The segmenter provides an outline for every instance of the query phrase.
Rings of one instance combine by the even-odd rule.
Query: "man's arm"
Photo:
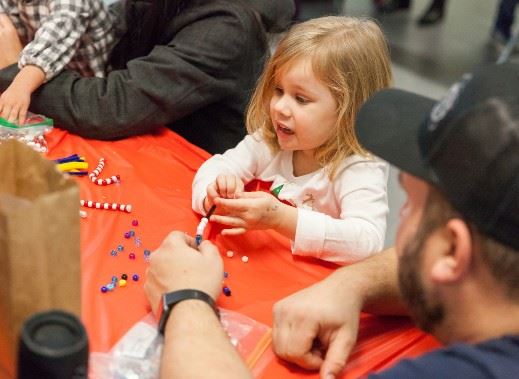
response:
[[[359,319],[361,310],[378,314],[404,315],[405,309],[399,295],[397,276],[397,258],[394,249],[390,249],[359,263],[339,269],[323,281],[283,299],[274,306],[274,314],[273,343],[276,354],[305,368],[314,369],[320,368],[321,378],[336,377],[344,366],[357,338]]]
[[[245,365],[231,343],[211,306],[200,300],[184,300],[174,306],[167,322],[165,332],[165,342],[161,365],[161,377],[166,378],[231,378],[241,379],[251,377]],[[223,275],[223,264],[217,248],[208,241],[204,241],[197,250],[193,248],[193,239],[180,232],[174,232],[169,235],[158,249],[152,253],[144,288],[153,310],[157,315],[161,296],[165,293],[183,289],[195,289],[206,293],[214,299],[220,294]]]
[[[247,16],[234,9],[227,9],[208,4],[205,8],[179,15],[170,26],[186,22],[171,38],[170,44],[155,46],[149,55],[128,62],[127,69],[113,71],[105,78],[83,78],[71,71],[64,71],[33,94],[31,111],[51,116],[57,124],[74,133],[87,137],[101,139],[115,139],[149,132],[157,126],[173,122],[208,105],[222,100],[241,90],[236,88],[237,78],[250,70],[250,45],[256,43],[256,21],[251,13]],[[0,71],[0,92],[8,86],[18,71],[14,65]]]

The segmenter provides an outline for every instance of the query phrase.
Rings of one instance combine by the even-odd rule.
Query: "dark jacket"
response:
[[[190,0],[184,2],[178,13],[166,21],[161,43],[148,46],[149,54],[121,63],[119,58],[118,66],[124,68],[111,71],[106,79],[94,78],[83,78],[73,71],[64,71],[33,94],[30,110],[53,118],[57,126],[84,137],[110,140],[151,132],[159,125],[166,125],[193,143],[212,153],[221,152],[236,145],[245,134],[243,114],[258,76],[262,69],[266,52],[265,21],[272,22],[272,13],[259,15],[246,4],[238,0]],[[16,64],[0,71],[0,92],[8,86],[18,71]],[[145,7],[137,13],[142,16],[147,11]]]

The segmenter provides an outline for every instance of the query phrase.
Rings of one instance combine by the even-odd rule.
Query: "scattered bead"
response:
[[[129,259],[134,260],[136,257],[134,253],[130,253],[129,255]]]
[[[132,226],[138,226],[139,224],[138,220],[134,219],[132,222]]]
[[[231,296],[231,291],[229,287],[225,286],[222,289],[223,292],[225,296]]]
[[[107,285],[106,286],[109,291],[113,291],[115,287],[116,286],[112,283],[111,283]]]
[[[124,238],[129,239],[131,236],[130,232],[125,232],[124,234]]]
[[[82,210],[81,211],[80,209],[79,214],[81,218],[86,218],[87,216],[87,212]]]
[[[149,257],[151,255],[151,251],[147,249],[144,250],[144,255],[145,257]]]
[[[119,286],[121,287],[125,287],[127,283],[128,282],[124,279],[120,279],[122,280],[119,280]]]
[[[127,274],[122,274],[121,277],[121,279],[127,280],[128,277]]]
[[[228,256],[226,257],[232,258],[234,256],[234,252],[230,250],[228,251],[227,251],[226,255]]]
[[[249,260],[248,256],[242,256],[241,260],[242,260],[243,263],[247,263]]]
[[[224,272],[223,274],[224,278],[228,278],[228,274],[229,276],[228,272]]]
[[[133,282],[134,281],[138,281],[139,280],[139,276],[138,274],[134,274],[132,277]]]
[[[135,236],[135,232],[132,230],[130,230],[129,233],[131,237]]]
[[[134,238],[135,244],[137,247],[141,247],[142,243],[140,238],[138,237],[136,237]]]
[[[101,290],[102,293],[106,293],[108,290],[109,289],[105,286],[102,286],[100,290]]]
[[[121,252],[122,251],[124,250],[124,246],[122,245],[118,245],[117,250]]]
[[[118,255],[117,251],[116,250],[112,250],[111,252],[111,256],[115,256],[114,257]]]
[[[120,280],[116,277],[118,276],[112,276],[112,280],[111,278],[112,283],[117,283],[118,280]]]

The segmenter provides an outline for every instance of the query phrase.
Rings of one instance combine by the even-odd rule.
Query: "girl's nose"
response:
[[[287,97],[286,95],[283,95],[274,100],[274,102],[273,107],[275,111],[286,117],[290,116],[291,113]]]

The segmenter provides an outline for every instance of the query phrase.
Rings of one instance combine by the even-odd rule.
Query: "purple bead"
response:
[[[136,257],[134,253],[130,253],[129,255],[129,259],[134,260]]]
[[[149,257],[151,255],[151,251],[147,249],[144,250],[144,255],[145,257]]]
[[[132,230],[130,230],[129,233],[131,237],[135,236],[135,232]]]
[[[129,239],[131,237],[131,233],[129,232],[125,232],[124,234],[124,238]]]
[[[102,293],[106,293],[108,290],[109,289],[105,286],[102,286],[100,290],[101,290]]]
[[[225,286],[224,286],[222,290],[225,296],[231,296],[231,291],[229,287]]]
[[[138,226],[139,224],[138,220],[134,219],[132,222],[132,226]]]
[[[112,250],[111,252],[111,256],[115,256],[114,257],[118,255],[117,251],[116,250]]]
[[[139,280],[139,276],[138,274],[134,274],[132,277],[133,282],[134,281],[138,281]]]
[[[228,278],[229,275],[228,272],[224,272],[223,274],[224,278]]]
[[[124,246],[122,245],[118,245],[117,250],[120,252],[124,250]]]

